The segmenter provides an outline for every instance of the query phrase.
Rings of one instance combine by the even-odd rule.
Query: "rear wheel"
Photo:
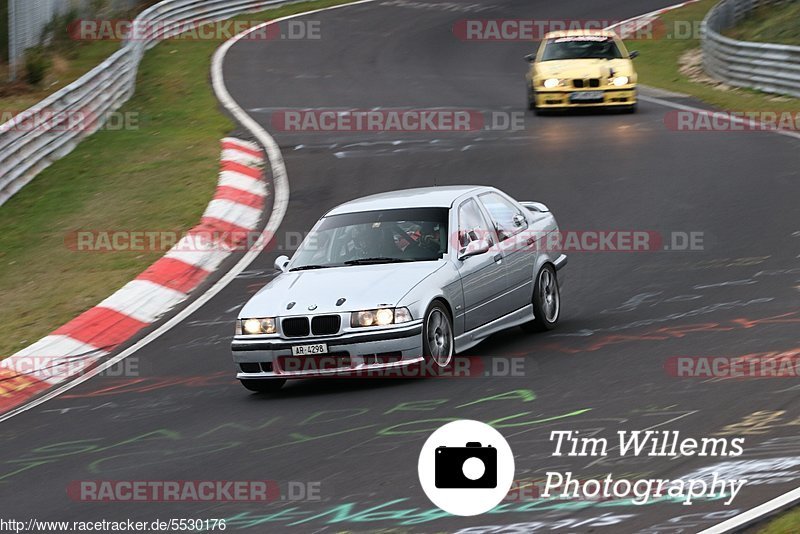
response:
[[[245,388],[251,391],[261,393],[272,393],[280,390],[286,382],[286,379],[241,379],[240,381]]]
[[[545,331],[554,329],[557,325],[560,315],[560,292],[556,272],[552,265],[546,264],[539,272],[535,280],[532,302],[535,318],[522,326],[526,331]]]
[[[451,318],[447,309],[442,303],[437,301],[432,304],[425,316],[423,330],[423,352],[426,362],[430,362],[441,369],[450,364],[454,351],[454,337]]]

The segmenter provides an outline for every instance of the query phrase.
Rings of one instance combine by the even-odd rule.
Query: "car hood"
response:
[[[622,75],[631,76],[633,72],[632,62],[628,59],[616,59],[612,60],[596,59],[573,59],[569,60],[561,60],[541,62],[535,65],[536,73],[538,76],[550,78],[609,78],[611,68],[616,75]]]
[[[250,299],[239,314],[239,318],[247,318],[348,312],[397,305],[402,297],[426,278],[445,265],[445,260],[426,262],[338,267],[316,270],[282,273]],[[335,305],[339,299],[346,299],[342,306]],[[296,304],[290,309],[286,308],[292,302]]]

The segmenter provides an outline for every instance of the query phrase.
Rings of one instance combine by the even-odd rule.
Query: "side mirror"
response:
[[[524,207],[530,211],[534,212],[543,213],[550,212],[550,209],[544,204],[539,202],[527,201],[521,201],[520,204]]]
[[[459,256],[459,260],[462,261],[466,260],[467,258],[487,253],[491,247],[490,243],[486,240],[478,240],[472,241],[460,252]]]
[[[640,55],[640,53],[641,52],[633,50],[635,51],[631,51],[629,55],[629,59],[633,60],[634,59]]]
[[[514,215],[512,220],[515,227],[521,227],[525,225],[527,221],[525,217],[521,214],[517,213],[519,214]]]
[[[287,267],[289,262],[289,258],[285,255],[280,255],[275,261],[274,265],[275,269],[283,272],[287,272]]]
[[[524,57],[524,58],[527,62],[532,63],[536,60],[536,54],[529,54],[525,56]]]

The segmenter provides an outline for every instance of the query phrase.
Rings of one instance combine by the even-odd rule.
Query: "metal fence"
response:
[[[723,0],[709,12],[702,24],[702,39],[703,65],[706,72],[714,78],[732,85],[757,89],[765,92],[782,94],[800,97],[800,46],[795,46],[739,41],[721,35],[722,32],[736,25],[749,15],[751,11],[759,7],[783,4],[798,0]]]
[[[132,9],[140,0],[108,0],[98,3],[91,0],[0,0],[7,1],[8,25],[8,58],[12,81],[16,75],[16,66],[23,58],[26,50],[42,43],[45,28],[56,16],[65,14],[74,9],[83,15],[97,15],[90,10],[96,9],[105,3],[109,10]]]
[[[46,167],[71,152],[80,141],[103,126],[108,115],[124,104],[134,93],[138,67],[145,51],[163,39],[185,31],[188,25],[226,19],[241,13],[263,10],[274,6],[292,3],[297,0],[165,0],[141,13],[134,21],[132,33],[143,38],[125,41],[119,50],[81,78],[0,126],[0,206]]]
[[[9,43],[9,24],[8,13],[9,3],[5,1],[0,0],[0,61],[6,61],[9,57],[8,53],[9,49],[8,47]]]
[[[69,3],[62,0],[35,0],[31,1],[19,0],[8,0],[9,46],[8,44],[10,69],[12,81],[16,76],[16,64],[22,59],[25,50],[40,43],[44,28],[53,18],[63,10],[69,8]]]

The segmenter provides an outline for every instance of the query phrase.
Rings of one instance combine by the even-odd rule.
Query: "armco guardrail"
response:
[[[738,41],[721,35],[721,32],[734,26],[746,17],[752,10],[762,6],[783,4],[793,0],[724,0],[711,9],[702,24],[702,39],[703,65],[706,72],[714,78],[732,85],[757,89],[763,91],[800,97],[800,47],[775,44]]]
[[[116,110],[134,95],[138,67],[145,51],[164,39],[187,30],[192,25],[222,20],[242,13],[257,11],[280,5],[291,4],[294,0],[164,0],[141,13],[134,21],[132,33],[138,37],[123,42],[119,50],[81,78],[0,126],[0,206],[49,165],[71,152],[80,141],[102,127],[108,114]]]

